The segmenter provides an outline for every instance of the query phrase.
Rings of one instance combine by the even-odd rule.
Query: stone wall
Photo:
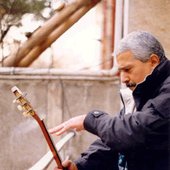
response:
[[[129,32],[136,30],[145,30],[150,32],[154,34],[160,41],[164,47],[168,58],[170,58],[170,40],[169,42],[170,36],[170,18],[169,20],[170,12],[170,1],[168,0],[145,0],[141,1],[137,0],[129,0]]]
[[[87,113],[89,111],[95,109],[103,110],[111,114],[116,113],[119,109],[120,105],[119,94],[119,85],[117,80],[112,76],[82,76],[76,77],[75,75],[64,77],[57,75],[42,74],[34,73],[34,74],[26,69],[23,69],[21,74],[16,72],[6,73],[1,72],[0,77],[0,129],[1,129],[0,134],[1,138],[0,143],[0,162],[2,170],[23,170],[27,169],[31,166],[45,154],[48,148],[38,125],[36,121],[31,117],[25,117],[17,110],[16,105],[12,103],[14,96],[10,90],[12,86],[18,86],[23,92],[27,92],[27,98],[40,116],[45,116],[45,122],[48,128],[52,127],[71,117],[81,114]],[[96,137],[86,132],[82,132],[75,137],[68,145],[61,154],[64,155],[71,155],[74,160]],[[55,142],[60,138],[52,137]]]

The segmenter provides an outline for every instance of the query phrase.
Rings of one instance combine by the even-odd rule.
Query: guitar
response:
[[[25,97],[21,91],[20,89],[15,86],[11,88],[11,90],[15,96],[17,98],[13,101],[18,104],[19,111],[20,110],[22,110],[24,115],[27,116],[32,116],[37,122],[41,129],[44,136],[51,151],[53,155],[53,157],[59,169],[67,170],[67,168],[65,168],[62,166],[61,159],[50,136],[44,123],[42,119],[40,119],[38,115],[37,115],[35,111],[30,104],[30,103]]]

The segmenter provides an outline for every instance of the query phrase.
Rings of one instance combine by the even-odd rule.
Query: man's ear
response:
[[[159,57],[155,54],[151,54],[150,59],[149,59],[151,64],[153,67],[154,69],[160,62],[160,61]]]

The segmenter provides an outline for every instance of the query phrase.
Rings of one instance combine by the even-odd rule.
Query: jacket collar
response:
[[[124,108],[124,114],[133,113],[135,110],[135,105],[133,97],[132,92],[129,88],[121,88],[120,90],[120,94],[121,98]]]
[[[170,61],[168,60],[164,60],[166,61],[161,62],[154,70],[151,74],[146,77],[145,81],[141,82],[143,83],[138,84],[134,91],[133,90],[133,95],[134,97],[137,110],[140,110],[147,100],[153,97],[157,91],[157,90],[163,82],[170,74]]]

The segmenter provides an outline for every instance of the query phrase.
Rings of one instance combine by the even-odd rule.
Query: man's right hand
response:
[[[70,160],[67,160],[62,163],[63,167],[66,167],[67,169],[68,170],[78,170],[78,169],[75,163]],[[56,167],[56,168],[53,169],[55,170],[63,170],[61,169],[60,169]]]
[[[85,117],[87,116],[85,115],[81,115],[74,117],[70,119],[55,127],[51,129],[49,129],[49,133],[52,134],[54,134],[58,136],[66,132],[67,131],[72,130],[76,130],[77,132],[83,130],[84,130],[84,125],[83,125]]]

